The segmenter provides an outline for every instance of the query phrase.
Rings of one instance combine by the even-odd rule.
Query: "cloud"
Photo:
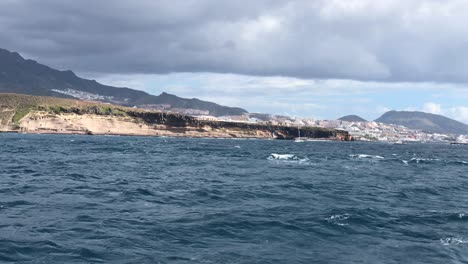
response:
[[[385,114],[383,113],[393,110],[385,106],[380,105],[376,107],[375,112],[379,114]]]
[[[137,87],[151,94],[158,94],[164,91],[188,98],[197,98],[211,101],[226,105],[243,107],[251,112],[259,112],[279,114],[288,114],[296,116],[332,119],[351,114],[357,114],[369,120],[373,120],[389,110],[421,110],[424,103],[435,99],[446,108],[450,106],[465,105],[468,94],[468,90],[459,84],[425,83],[393,83],[330,79],[326,80],[314,79],[303,79],[287,77],[263,77],[232,74],[202,73],[172,73],[174,74],[152,75],[145,74],[129,75],[113,75],[99,76],[87,75],[91,79],[95,78],[102,83],[118,86],[126,86]],[[444,95],[434,99],[433,93],[444,91]],[[420,105],[421,107],[408,108],[408,106]]]
[[[99,74],[159,74],[183,72],[202,72],[229,73],[256,76],[280,76],[303,79],[344,79],[366,81],[395,82],[468,82],[468,32],[467,1],[416,0],[412,1],[396,0],[287,0],[258,0],[248,3],[236,0],[188,0],[184,1],[152,0],[129,1],[59,0],[5,0],[0,2],[0,42],[4,47],[45,62],[55,67]]]
[[[139,89],[155,94],[165,91],[188,97],[195,97],[223,104],[243,107],[254,112],[289,113],[293,115],[333,118],[348,114],[358,114],[370,120],[389,109],[403,109],[413,106],[433,112],[446,114],[466,122],[466,101],[468,95],[468,32],[467,1],[461,0],[378,0],[258,0],[247,3],[236,0],[188,0],[184,1],[154,0],[125,1],[65,0],[2,0],[0,4],[0,47],[19,52],[24,56],[59,69],[71,69],[82,75],[108,84]]]
[[[422,111],[424,112],[441,115],[442,114],[443,114],[442,106],[439,104],[434,103],[430,102],[423,104],[423,106]]]
[[[464,106],[443,107],[443,105],[441,104],[430,102],[425,102],[420,110],[421,111],[434,114],[443,115],[462,122],[467,123],[468,123],[468,107]],[[418,109],[414,107],[411,108],[406,110],[411,111],[417,111]]]
[[[453,116],[453,118],[461,121],[468,124],[468,107],[460,106],[458,107],[452,107],[447,110],[447,111],[452,118]]]

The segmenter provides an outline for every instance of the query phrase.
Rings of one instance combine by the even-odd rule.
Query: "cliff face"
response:
[[[297,127],[274,126],[266,124],[258,124],[199,120],[194,117],[171,113],[143,111],[139,109],[119,107],[106,104],[86,103],[70,100],[42,97],[27,97],[15,95],[7,100],[0,95],[0,131],[32,133],[53,133],[132,135],[172,136],[199,137],[248,138],[293,139],[300,136],[305,138],[343,140],[353,140],[347,132],[330,129],[307,127],[301,128],[299,133]]]

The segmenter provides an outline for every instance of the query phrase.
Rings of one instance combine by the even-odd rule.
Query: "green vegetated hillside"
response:
[[[154,111],[148,111],[143,109],[120,106],[109,104],[68,99],[51,97],[36,96],[13,94],[0,94],[0,111],[7,114],[2,115],[2,121],[4,124],[9,121],[17,123],[25,116],[32,111],[44,111],[53,114],[77,114],[81,115],[86,114],[127,117],[138,118],[145,122],[152,123],[160,123],[171,122],[182,125],[182,120],[184,124],[188,120],[196,120],[192,117],[173,113],[169,113]]]
[[[52,113],[57,113],[74,110],[75,111],[87,111],[104,112],[114,108],[116,112],[121,111],[119,108],[125,109],[122,107],[116,107],[111,105],[95,103],[70,99],[56,98],[52,97],[34,96],[15,94],[0,94],[0,111],[3,125],[10,121],[17,123],[32,110],[43,111],[49,111]],[[6,119],[11,117],[11,120]]]
[[[49,97],[29,96],[14,94],[0,94],[0,115],[2,124],[6,124],[11,121],[14,123],[17,123],[33,109],[37,110],[39,106],[66,105],[72,105],[74,101],[70,100]]]

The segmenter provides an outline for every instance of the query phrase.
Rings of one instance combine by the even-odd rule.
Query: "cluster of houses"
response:
[[[468,135],[453,135],[433,133],[427,133],[417,130],[408,128],[403,126],[373,122],[350,122],[338,120],[318,120],[307,118],[295,118],[286,116],[282,116],[258,114],[247,114],[240,116],[227,116],[223,117],[199,116],[200,119],[225,121],[234,122],[259,123],[267,123],[273,125],[277,125],[297,127],[310,126],[337,129],[348,131],[356,140],[369,141],[379,141],[399,143],[410,142],[426,142],[453,143],[468,144]]]

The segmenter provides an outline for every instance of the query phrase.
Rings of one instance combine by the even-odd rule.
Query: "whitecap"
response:
[[[297,156],[293,154],[281,154],[273,153],[266,159],[270,160],[287,161],[293,162],[297,162],[301,163],[309,161],[309,159],[307,158],[302,158]]]
[[[240,150],[241,146],[237,145],[233,147],[235,148],[239,148]]]
[[[347,220],[351,217],[350,216],[349,214],[336,214],[338,215],[333,215],[328,218],[324,219],[328,222],[335,225],[344,226],[348,225],[349,224],[345,221]]]
[[[442,238],[440,239],[440,243],[445,246],[456,245],[468,243],[468,240],[464,239],[460,237],[445,237],[447,238]]]
[[[429,163],[435,161],[439,161],[439,159],[423,158],[413,158],[408,161],[409,162],[413,162],[418,164],[421,163]]]
[[[377,155],[360,154],[356,154],[352,155],[348,155],[352,158],[365,159],[384,159],[384,157]]]
[[[296,160],[299,158],[295,155],[293,154],[279,154],[273,153],[267,158],[270,160]]]
[[[401,160],[405,165],[409,165],[409,163],[414,163],[418,164],[423,163],[429,163],[433,162],[440,161],[440,159],[424,158],[412,158],[409,160]]]

